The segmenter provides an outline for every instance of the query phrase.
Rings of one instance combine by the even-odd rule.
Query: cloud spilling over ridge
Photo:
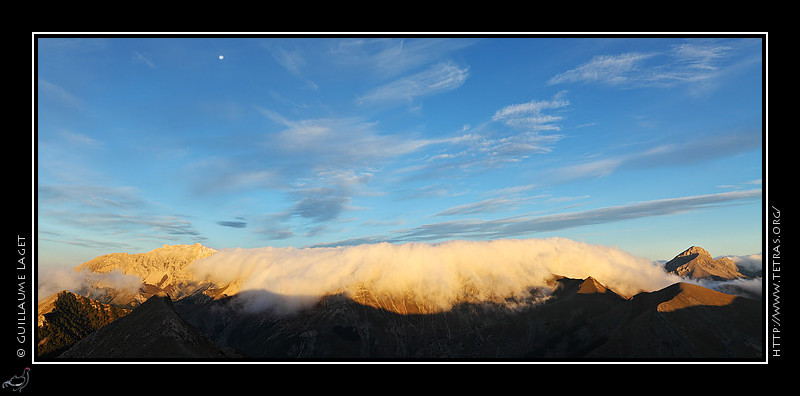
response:
[[[37,299],[40,301],[57,292],[65,290],[81,294],[88,288],[108,288],[127,293],[136,293],[142,284],[142,279],[136,275],[126,274],[117,269],[104,273],[93,272],[88,270],[76,271],[72,269],[57,268],[55,269],[40,269],[37,275]]]
[[[697,283],[701,285],[728,294],[733,294],[755,299],[761,299],[763,296],[763,282],[761,274],[763,270],[763,255],[760,253],[751,255],[735,256],[724,256],[734,262],[740,271],[748,272],[756,275],[752,278],[740,278],[723,281],[698,281]]]
[[[753,299],[761,299],[763,296],[763,281],[761,277],[751,278],[753,279],[742,278],[720,281],[707,280],[703,279],[689,281],[690,283],[694,283],[704,287],[724,293],[731,294]]]
[[[761,253],[756,254],[741,256],[725,256],[733,261],[739,268],[747,271],[754,272],[763,271],[763,257]]]
[[[547,281],[556,275],[582,279],[591,276],[624,296],[659,289],[680,280],[677,276],[668,274],[658,265],[615,248],[583,243],[561,238],[546,239],[515,239],[484,241],[453,241],[437,244],[412,243],[402,244],[383,243],[331,248],[265,248],[221,250],[212,256],[194,262],[189,268],[198,277],[207,277],[221,284],[239,282],[242,292],[260,292],[265,296],[284,296],[274,301],[284,301],[294,295],[312,302],[326,294],[343,292],[351,296],[365,286],[372,293],[390,298],[410,298],[436,310],[446,310],[465,297],[480,300],[498,300],[508,297],[524,297],[530,288],[547,287]],[[268,307],[262,300],[259,306]]]

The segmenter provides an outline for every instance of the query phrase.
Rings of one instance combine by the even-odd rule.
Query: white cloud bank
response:
[[[524,297],[530,288],[545,287],[554,274],[575,278],[593,277],[603,284],[624,295],[660,289],[681,279],[665,272],[661,266],[614,248],[577,242],[561,238],[548,239],[500,240],[475,242],[467,241],[453,241],[437,244],[412,243],[402,244],[383,243],[333,248],[266,248],[221,250],[212,256],[194,262],[189,268],[199,277],[208,277],[221,284],[238,281],[243,294],[270,296],[271,302],[259,301],[259,307],[285,311],[288,307],[268,304],[287,304],[290,300],[296,305],[299,298],[307,305],[326,294],[343,292],[351,295],[361,287],[368,287],[373,293],[390,298],[413,298],[418,304],[441,310],[449,309],[469,292],[468,298],[495,301],[508,297]]]
[[[87,288],[108,288],[127,293],[135,294],[142,285],[142,279],[135,275],[125,274],[118,269],[105,273],[99,273],[86,270],[76,271],[72,269],[54,268],[48,268],[44,269],[40,268],[37,275],[37,299],[40,301],[55,293],[65,290],[73,292],[77,294],[84,294]]]

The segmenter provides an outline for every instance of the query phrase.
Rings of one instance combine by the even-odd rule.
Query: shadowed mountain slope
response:
[[[609,339],[586,356],[600,358],[613,357],[675,359],[709,358],[714,359],[757,359],[763,357],[763,338],[761,304],[757,301],[722,293],[689,283],[678,283],[652,293],[642,293],[634,297],[626,308],[627,314],[624,322],[617,331],[609,335]]]
[[[92,332],[128,314],[130,310],[106,304],[66,291],[53,294],[38,304],[37,343],[37,356],[45,358],[58,355]]]
[[[551,297],[532,289],[531,304],[462,303],[445,312],[404,315],[359,303],[343,295],[328,296],[315,306],[293,315],[274,315],[268,312],[242,311],[236,296],[200,304],[176,303],[178,312],[217,343],[245,352],[248,357],[260,359],[469,359],[513,359],[536,360],[598,358],[603,359],[644,358],[648,359],[697,358],[707,359],[726,358],[754,359],[762,356],[759,322],[760,312],[757,302],[720,293],[695,285],[680,283],[652,293],[642,293],[631,299],[625,299],[592,278],[574,279],[560,277],[556,279]]]
[[[164,293],[158,293],[147,300],[129,314],[86,336],[58,357],[70,359],[117,359],[121,358],[152,359],[219,358],[231,358],[237,355],[218,347],[206,337],[180,318],[175,310],[170,297]]]

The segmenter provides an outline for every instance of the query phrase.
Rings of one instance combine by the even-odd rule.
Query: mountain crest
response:
[[[102,274],[119,271],[124,274],[136,276],[142,281],[139,295],[127,299],[136,301],[116,301],[120,304],[127,302],[137,306],[153,293],[159,290],[164,290],[172,297],[177,299],[198,291],[202,286],[195,278],[189,268],[190,264],[197,260],[208,257],[214,254],[218,251],[198,243],[188,245],[165,245],[147,252],[134,254],[122,253],[113,253],[97,257],[74,268],[76,272],[85,270]]]
[[[723,306],[728,305],[738,298],[737,296],[723,293],[693,284],[684,282],[679,282],[663,289],[655,294],[661,294],[666,296],[663,301],[657,305],[657,312],[671,312],[686,308],[697,306]]]
[[[724,257],[714,259],[709,252],[702,248],[697,246],[692,246],[676,256],[665,264],[665,270],[682,277],[699,279],[700,278],[706,278],[720,280],[734,279],[744,277],[740,272],[733,261]]]
[[[78,266],[74,270],[79,271],[84,269],[99,273],[106,273],[118,268],[124,273],[138,275],[147,283],[154,284],[161,282],[164,275],[183,276],[187,266],[197,259],[208,257],[214,254],[216,250],[198,243],[190,245],[165,245],[145,253],[130,254],[126,253],[112,253],[97,257]]]
[[[601,293],[605,293],[607,290],[607,288],[596,280],[593,277],[589,276],[582,282],[577,292],[577,293],[582,294]]]
[[[687,249],[678,255],[676,256],[679,257],[683,257],[693,255],[701,255],[711,257],[710,253],[701,247],[696,246],[692,246]]]
[[[228,350],[218,347],[204,335],[180,317],[167,293],[161,292],[154,295],[128,314],[93,332],[76,343],[59,356],[63,358],[143,358],[164,359],[197,358],[228,358],[236,356]]]

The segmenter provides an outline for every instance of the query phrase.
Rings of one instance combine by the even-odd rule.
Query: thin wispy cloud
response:
[[[292,214],[288,212],[277,212],[256,215],[248,222],[248,228],[253,234],[254,239],[267,243],[271,241],[278,241],[288,239],[294,237],[296,233],[288,222],[291,220]]]
[[[552,180],[562,181],[573,181],[578,179],[603,177],[622,169],[642,169],[664,167],[687,166],[716,159],[727,157],[761,148],[762,136],[761,131],[753,130],[748,131],[734,131],[729,133],[711,135],[677,143],[662,144],[643,150],[561,167],[552,173]]]
[[[365,187],[374,175],[370,170],[318,169],[312,177],[296,180],[293,188],[289,193],[295,203],[289,211],[292,214],[316,223],[320,223],[338,219],[344,211],[354,209],[352,205],[352,197],[363,193]]]
[[[44,184],[37,186],[38,199],[37,206],[43,218],[49,219],[44,229],[51,230],[57,234],[64,234],[68,229],[80,235],[97,235],[95,245],[104,243],[101,235],[110,236],[124,240],[133,245],[132,241],[155,238],[160,238],[164,240],[188,242],[207,239],[194,225],[188,217],[180,215],[159,213],[160,205],[143,199],[137,189],[130,187],[110,187],[101,185],[81,184]],[[79,238],[60,238],[61,243],[65,243],[88,246],[77,242]],[[83,237],[87,241],[93,239]]]
[[[93,239],[74,237],[75,236],[52,232],[48,232],[44,233],[40,232],[37,238],[40,243],[45,242],[50,242],[92,249],[98,249],[112,251],[131,251],[139,248],[133,244],[105,239]]]
[[[756,185],[760,186],[762,185],[762,181],[761,179],[757,179],[755,180],[747,181],[742,183],[736,184],[734,184],[718,185],[717,188],[724,189],[739,189],[752,188],[752,186]]]
[[[388,242],[395,243],[440,241],[464,239],[471,240],[487,240],[526,237],[540,233],[556,231],[579,227],[613,223],[632,219],[688,213],[702,209],[756,199],[762,196],[762,189],[748,190],[646,201],[579,211],[537,216],[517,216],[492,220],[464,219],[426,224],[408,229],[397,229],[384,235],[367,236],[323,244],[313,245],[316,247],[345,246],[356,243],[367,243]]]
[[[596,55],[588,61],[574,68],[558,74],[547,80],[550,85],[573,83],[595,83],[626,88],[635,87],[666,87],[682,84],[703,81],[714,77],[732,50],[728,45],[712,42],[694,42],[674,45],[666,52],[634,52],[612,55]]]
[[[524,185],[518,185],[504,188],[486,191],[485,195],[515,195],[535,188],[538,186],[535,184],[526,184]]]
[[[199,196],[239,193],[249,191],[275,188],[285,184],[277,169],[266,169],[262,164],[249,158],[232,158],[210,157],[187,164],[182,172],[183,178],[191,184],[190,192]]]
[[[131,187],[112,187],[100,185],[78,184],[47,184],[37,186],[38,198],[39,204],[47,204],[70,205],[74,207],[97,208],[135,209],[145,206],[144,202],[138,195],[137,191]]]
[[[291,209],[292,213],[307,219],[319,222],[324,222],[338,218],[341,213],[350,202],[349,194],[344,191],[339,191],[329,187],[322,187],[309,190],[300,191],[296,193],[300,198]]]
[[[293,76],[303,81],[304,81],[304,87],[313,91],[317,90],[320,87],[316,83],[307,77],[304,72],[307,69],[308,61],[302,49],[297,48],[289,49],[281,47],[268,46],[272,57],[276,62]]]
[[[301,76],[301,68],[305,66],[306,62],[305,59],[299,50],[287,50],[283,48],[276,48],[272,53],[273,57],[277,62],[294,76]]]
[[[498,110],[483,124],[476,127],[460,131],[460,135],[449,140],[450,145],[446,146],[439,153],[428,158],[428,162],[417,169],[418,174],[440,175],[450,172],[460,172],[468,170],[496,168],[507,164],[519,162],[533,155],[550,152],[563,135],[556,133],[562,128],[560,123],[564,118],[560,113],[568,109],[570,103],[565,97],[565,92],[559,92],[550,99],[532,100],[528,102],[508,105]]]
[[[83,134],[69,131],[65,130],[61,130],[56,133],[63,139],[63,140],[69,144],[79,145],[84,146],[98,146],[102,144],[99,141]]]
[[[489,239],[518,237],[537,233],[555,231],[590,225],[606,224],[625,220],[683,213],[742,200],[761,197],[761,189],[656,200],[582,211],[531,217],[520,216],[495,220],[478,220],[470,219],[428,224],[401,232],[392,240],[397,241],[425,241],[467,238],[467,239]]]
[[[343,213],[353,209],[352,200],[354,195],[369,194],[367,185],[377,170],[429,146],[448,143],[453,139],[416,139],[411,136],[381,134],[377,124],[357,118],[333,118],[294,120],[270,109],[258,108],[259,113],[282,128],[263,137],[253,145],[250,153],[228,158],[209,158],[193,164],[186,173],[195,176],[196,190],[214,194],[229,194],[262,190],[276,192],[283,196],[287,206],[281,209],[288,217],[283,218],[284,223],[293,217],[311,224],[338,220]],[[287,232],[288,223],[278,228],[269,227],[262,234],[271,238],[288,238],[294,234]],[[263,158],[270,159],[268,167]]]
[[[132,57],[133,62],[138,64],[142,64],[152,69],[155,69],[156,67],[150,56],[144,53],[139,52],[135,52]]]
[[[391,78],[403,74],[416,71],[421,68],[442,62],[443,58],[454,52],[468,47],[474,44],[476,40],[466,39],[438,38],[408,39],[398,38],[357,38],[336,41],[330,50],[333,61],[348,68],[357,68],[380,78]]]
[[[61,86],[41,78],[37,78],[37,86],[40,96],[54,100],[65,106],[73,108],[80,108],[82,105],[82,101],[77,97],[69,92]]]
[[[182,216],[154,214],[145,212],[125,212],[100,210],[90,211],[57,211],[48,209],[41,212],[64,226],[80,230],[84,233],[108,233],[118,237],[126,236],[130,239],[147,238],[163,239],[173,241],[180,241],[205,240],[204,236],[198,231],[190,220]]]
[[[548,80],[549,84],[573,83],[578,82],[597,82],[612,85],[617,85],[625,83],[629,83],[632,79],[638,79],[633,73],[640,69],[642,61],[653,56],[652,54],[630,53],[618,55],[599,55],[594,57],[589,61],[575,68],[559,74]]]
[[[556,122],[561,121],[564,117],[545,113],[545,111],[552,111],[566,108],[570,105],[569,101],[564,99],[565,93],[561,92],[549,100],[534,100],[526,103],[510,105],[503,108],[497,111],[492,118],[492,120],[502,122],[511,127],[519,129],[523,129],[531,131],[554,130],[560,130],[560,126]]]
[[[476,202],[455,206],[436,214],[436,216],[444,216],[471,215],[481,213],[489,213],[504,210],[514,209],[515,208],[526,201],[528,199],[518,198],[496,197]]]
[[[302,220],[307,227],[318,227],[322,223],[340,220],[341,214],[355,209],[352,197],[372,193],[367,185],[380,168],[393,164],[429,146],[449,144],[458,138],[417,139],[412,136],[381,134],[378,124],[354,117],[293,120],[271,109],[257,108],[259,113],[282,128],[263,136],[250,147],[250,151],[234,156],[207,158],[188,165],[184,173],[195,185],[194,191],[206,195],[224,195],[250,193],[260,190],[281,194],[285,206],[278,209],[285,215],[279,219],[280,226],[256,227],[261,236],[271,239],[285,239],[295,235],[291,230],[290,219]]]
[[[267,137],[260,145],[267,150],[300,155],[306,163],[314,167],[335,168],[352,166],[352,164],[363,164],[373,160],[393,158],[414,152],[428,145],[437,143],[441,141],[380,133],[378,124],[356,117],[306,119],[297,121],[288,119],[270,109],[258,109],[263,115],[286,128],[278,133]]]
[[[705,44],[688,44],[673,45],[671,54],[675,59],[676,64],[681,67],[674,68],[678,75],[685,74],[688,79],[696,78],[698,74],[682,72],[683,70],[692,71],[713,71],[720,68],[720,61],[724,59],[733,50],[730,46],[713,43]]]
[[[362,104],[408,103],[418,98],[453,90],[461,86],[468,78],[468,68],[459,66],[451,62],[436,64],[425,70],[375,88],[358,98],[357,103]]]
[[[217,224],[225,227],[236,228],[246,228],[247,226],[247,222],[241,221],[217,221]]]
[[[594,178],[607,176],[617,170],[626,162],[627,158],[610,158],[597,160],[563,167],[558,170],[555,179],[561,181],[571,181],[584,178]]]

